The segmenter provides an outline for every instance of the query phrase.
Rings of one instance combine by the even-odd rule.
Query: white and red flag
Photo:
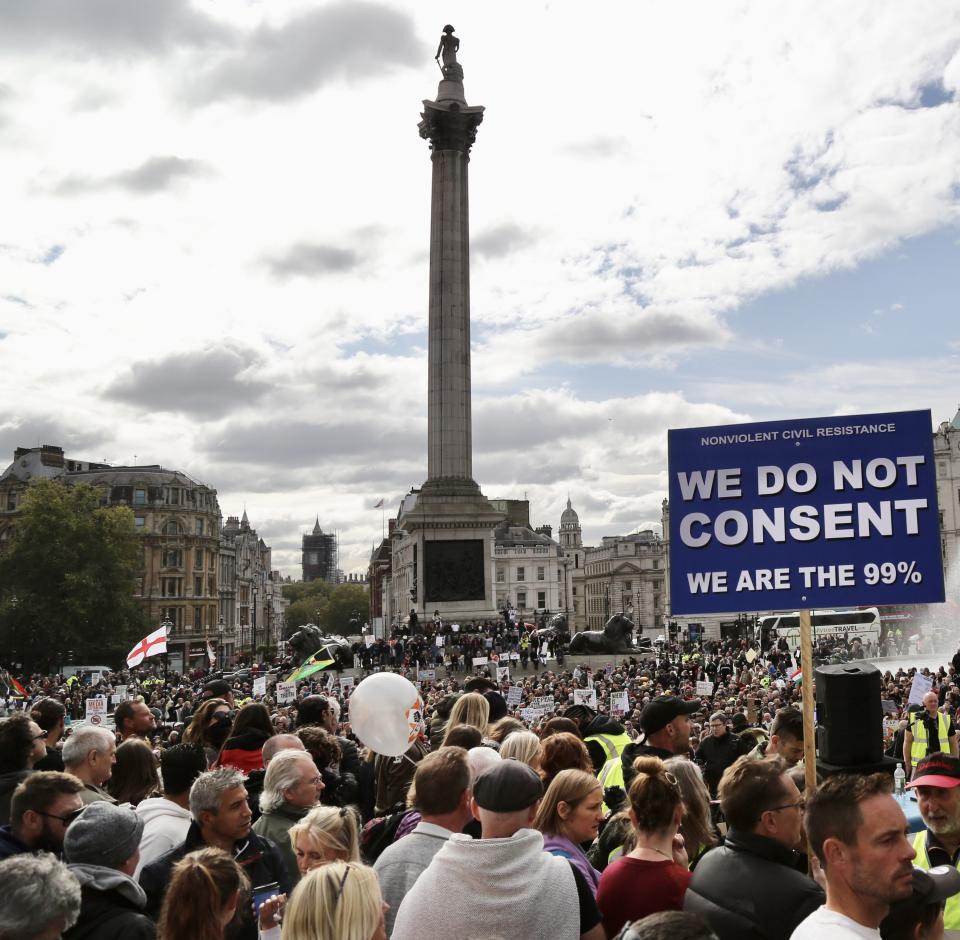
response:
[[[161,627],[137,643],[127,656],[126,660],[128,668],[132,668],[140,664],[145,658],[167,652],[167,635],[165,627]]]

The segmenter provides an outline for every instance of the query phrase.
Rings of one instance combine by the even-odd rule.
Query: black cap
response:
[[[543,797],[543,785],[539,775],[528,765],[511,757],[500,761],[494,766],[480,774],[473,785],[473,796],[480,808],[497,813],[511,813],[530,808]]]
[[[676,696],[661,695],[652,699],[644,708],[641,714],[640,721],[641,730],[647,735],[656,733],[680,715],[689,715],[702,710],[699,700],[686,701]]]
[[[489,713],[489,723],[493,723],[504,717],[508,714],[508,707],[506,701],[500,693],[495,691],[487,691],[482,694],[489,704],[490,708]]]
[[[475,692],[481,694],[487,691],[496,691],[498,687],[492,680],[484,676],[475,676],[466,680],[463,686],[464,692]]]
[[[203,687],[201,697],[203,699],[223,697],[230,694],[232,690],[229,682],[223,679],[215,679],[207,682]]]

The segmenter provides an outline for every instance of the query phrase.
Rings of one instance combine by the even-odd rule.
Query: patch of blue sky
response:
[[[55,244],[49,248],[41,259],[41,263],[47,266],[51,265],[54,263],[61,257],[65,250],[65,246],[61,244]]]
[[[425,330],[419,330],[414,332],[393,334],[384,337],[365,335],[350,343],[344,344],[341,348],[341,357],[348,358],[359,353],[365,353],[369,355],[385,355],[404,356],[415,355],[427,346],[427,334]]]

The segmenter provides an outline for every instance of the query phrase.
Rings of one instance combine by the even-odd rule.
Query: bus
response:
[[[877,608],[873,607],[853,610],[820,610],[811,612],[812,642],[833,637],[849,641],[859,638],[864,645],[870,640],[876,645],[882,644],[886,637],[886,631]],[[791,651],[800,645],[799,611],[760,617],[759,622],[762,649],[767,650],[781,638],[785,639]]]

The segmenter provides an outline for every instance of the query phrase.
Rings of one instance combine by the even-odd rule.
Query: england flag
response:
[[[165,653],[167,649],[166,643],[167,639],[166,628],[161,627],[136,644],[127,656],[126,660],[128,668],[132,668],[138,665],[147,657]]]

